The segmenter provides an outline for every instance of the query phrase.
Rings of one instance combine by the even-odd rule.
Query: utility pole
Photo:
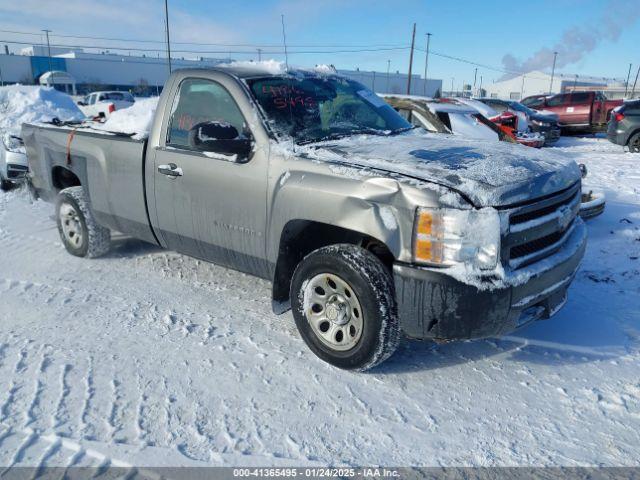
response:
[[[524,75],[523,75],[521,87],[520,98],[519,100],[522,100],[523,96],[524,89],[524,85],[526,76]]]
[[[413,24],[412,43],[411,41],[410,57],[408,74],[407,89],[407,95],[411,94],[412,69],[413,65],[413,59],[415,43],[416,25],[416,23]]]
[[[372,91],[375,92],[375,88],[376,74],[375,70],[371,73],[373,73],[372,86]]]
[[[52,68],[51,51],[50,46],[49,33],[52,31],[44,28],[43,32],[45,32],[46,36],[47,46],[48,52],[48,56],[49,72],[52,72]],[[53,83],[53,77],[51,74],[51,80]]]
[[[391,60],[387,60],[387,70],[386,83],[387,81],[386,89],[386,93],[391,93],[389,89],[390,87],[390,66]]]
[[[630,63],[629,66],[627,79],[625,85],[625,92],[624,96],[626,97],[628,91],[630,76],[631,71],[632,67],[632,63]]]
[[[481,97],[485,95],[482,94],[482,91],[483,77],[481,74],[480,78],[480,82],[479,91]]]
[[[169,25],[168,4],[168,0],[164,0],[165,9],[165,13],[166,35],[166,42],[167,56],[169,75],[172,71],[171,61],[170,38]]]
[[[450,96],[453,96],[454,95],[453,91],[454,93],[454,77],[452,77],[451,80],[451,91]]]
[[[257,48],[258,56],[258,60],[260,63],[261,59],[261,54],[262,50],[261,48]]]
[[[554,57],[552,69],[551,79],[550,84],[549,93],[552,93],[553,89],[553,82],[555,73],[556,63],[558,52],[556,52],[558,51],[554,52]]]
[[[426,33],[427,38],[426,51],[425,63],[424,76],[424,88],[423,95],[426,96],[427,94],[427,81],[428,63],[429,59],[430,43],[431,33]]]
[[[638,77],[640,74],[640,66],[639,66],[636,74],[635,79],[632,90],[631,94],[631,98],[633,98],[635,94],[636,84],[637,86]]]

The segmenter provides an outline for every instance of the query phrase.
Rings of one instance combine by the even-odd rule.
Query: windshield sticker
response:
[[[363,89],[357,92],[357,94],[370,104],[377,108],[385,106],[386,104],[383,100],[372,91]]]
[[[293,108],[299,107],[314,108],[317,104],[313,98],[306,92],[293,86],[283,85],[262,85],[262,94],[271,98],[271,99],[276,109],[284,109],[290,106]]]

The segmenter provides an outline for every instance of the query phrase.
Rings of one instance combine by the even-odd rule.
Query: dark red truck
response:
[[[533,109],[549,111],[558,115],[560,128],[565,131],[594,133],[606,130],[611,111],[615,108],[623,104],[623,100],[608,100],[603,93],[595,91],[586,91],[551,95],[538,95],[527,97],[520,102]]]

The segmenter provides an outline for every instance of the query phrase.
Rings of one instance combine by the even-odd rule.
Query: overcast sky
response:
[[[374,0],[256,1],[169,0],[170,24],[175,56],[193,57],[199,54],[179,50],[207,51],[199,55],[209,57],[256,58],[258,45],[265,51],[282,49],[281,13],[285,18],[291,64],[305,66],[326,63],[341,68],[386,71],[387,60],[391,60],[391,70],[407,71],[412,23],[417,22],[416,44],[421,49],[425,48],[426,32],[432,32],[429,77],[442,78],[448,86],[454,76],[456,84],[473,81],[474,66],[435,55],[442,54],[464,58],[493,68],[511,71],[549,69],[554,51],[559,51],[559,72],[625,78],[629,64],[640,65],[640,0],[539,0],[535,2],[521,2],[489,0],[480,2],[407,0],[383,1]],[[34,33],[45,28],[52,29],[52,43],[163,50],[163,44],[62,37],[56,35],[76,35],[162,41],[164,37],[164,3],[160,0],[102,0],[98,2],[84,0],[0,0],[0,29]],[[43,37],[0,32],[0,45],[8,40],[39,43]],[[506,73],[482,67],[478,71],[487,83],[500,78]],[[425,53],[417,50],[413,72],[423,73]],[[187,45],[179,42],[235,44],[244,46]],[[264,53],[263,57],[284,58],[281,54]],[[370,51],[331,52],[333,50],[376,50]],[[10,44],[11,51],[17,51],[21,45]],[[308,54],[308,50],[319,50],[324,53]],[[165,53],[148,51],[146,54],[161,55]]]

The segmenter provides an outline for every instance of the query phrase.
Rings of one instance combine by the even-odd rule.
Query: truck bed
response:
[[[77,177],[89,196],[93,213],[100,224],[113,230],[153,243],[157,241],[150,224],[146,199],[146,186],[144,176],[146,141],[133,139],[125,135],[118,135],[92,131],[88,128],[64,126],[25,124],[21,130],[29,158],[30,180],[37,194],[45,200],[52,201],[65,184],[60,181],[60,173],[67,175],[70,171]]]

